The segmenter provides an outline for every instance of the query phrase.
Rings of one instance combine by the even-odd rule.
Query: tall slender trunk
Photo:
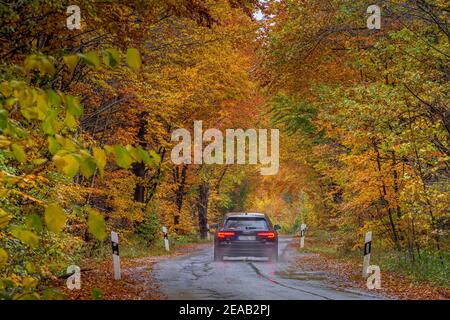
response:
[[[138,202],[145,203],[145,186],[144,182],[146,170],[144,162],[133,163],[132,170],[133,172],[138,179],[135,186],[134,195],[134,200]],[[137,138],[139,145],[145,149],[147,145],[145,138],[147,121],[147,117],[148,113],[143,111],[140,115],[140,120],[138,133]]]
[[[150,188],[149,186],[146,199],[146,203],[149,203],[153,198],[156,193],[157,187],[159,186],[162,173],[162,165],[164,161],[166,152],[166,148],[162,147],[161,146],[158,150],[158,154],[160,155],[160,161],[157,168],[156,173],[152,176],[151,181]]]
[[[134,195],[134,200],[138,202],[144,203],[145,201],[145,187],[143,183],[143,181],[145,177],[145,165],[141,162],[137,163],[134,163],[132,169],[133,172],[138,179],[138,181],[135,186]]]
[[[396,226],[393,218],[392,211],[388,202],[386,199],[387,193],[387,189],[384,181],[381,177],[381,184],[382,182],[380,199],[383,205],[386,209],[391,227],[393,236],[394,243],[397,250],[400,250],[400,247],[399,238]],[[382,172],[381,162],[381,158],[377,143],[374,140],[373,143],[374,150],[376,154],[376,159],[378,172],[381,174]]]
[[[186,184],[187,170],[187,166],[183,165],[180,173],[179,167],[174,168],[173,171],[174,181],[177,185],[175,192],[175,203],[177,207],[177,210],[174,216],[174,228],[176,232],[178,229],[179,221],[182,208],[184,199],[185,192],[184,189]]]
[[[393,169],[393,173],[392,171],[393,176],[394,190],[397,203],[396,202],[396,207],[397,217],[400,219],[402,215],[402,212],[399,203],[400,194],[399,193],[399,179],[397,170],[396,165],[397,167],[397,162],[396,155],[395,151],[391,151],[393,164],[392,162]]]
[[[427,209],[431,220],[431,227],[436,229],[436,221],[433,212],[433,206],[428,196],[427,184],[426,183],[425,174],[423,171],[422,165],[419,153],[417,148],[416,141],[417,141],[412,127],[411,116],[411,110],[409,104],[407,104],[408,108],[409,126],[410,131],[411,139],[413,143],[414,151],[417,163],[417,168],[414,168],[419,177],[422,184],[423,191]],[[444,260],[442,256],[440,242],[439,232],[432,232],[432,237],[434,238],[441,264],[444,265]]]
[[[208,182],[204,181],[199,185],[198,203],[197,201],[198,209],[198,216],[200,239],[205,239],[207,236],[207,218],[209,191],[210,186],[209,186]]]

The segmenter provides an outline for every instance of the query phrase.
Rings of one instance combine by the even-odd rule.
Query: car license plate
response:
[[[238,240],[247,241],[252,241],[256,239],[256,237],[254,236],[240,236],[239,235]]]

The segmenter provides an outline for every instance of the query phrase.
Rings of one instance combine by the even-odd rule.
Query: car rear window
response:
[[[264,218],[255,218],[251,217],[247,218],[239,217],[231,217],[226,220],[224,227],[225,229],[236,230],[269,230],[267,222]]]

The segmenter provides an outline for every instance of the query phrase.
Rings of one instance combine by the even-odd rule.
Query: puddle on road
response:
[[[277,271],[273,273],[281,278],[288,280],[309,281],[314,281],[314,286],[318,288],[331,289],[336,292],[351,294],[373,298],[380,298],[375,295],[372,295],[361,291],[353,287],[349,284],[344,281],[338,279],[325,272],[303,271],[299,271],[294,269],[288,268],[290,269]],[[308,285],[312,285],[311,283]]]
[[[329,280],[329,278],[326,273],[322,272],[312,272],[298,271],[290,269],[289,270],[275,271],[275,275],[276,275],[284,279],[297,280],[303,280],[320,281]]]
[[[203,295],[208,299],[238,299],[238,297],[232,293],[222,291],[220,292],[213,289],[197,287],[192,289]]]

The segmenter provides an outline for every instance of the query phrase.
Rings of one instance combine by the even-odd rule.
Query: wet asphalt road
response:
[[[161,292],[169,299],[179,300],[184,299],[270,299],[282,300],[353,299],[384,299],[380,296],[352,289],[343,289],[341,284],[327,278],[326,274],[318,272],[302,272],[296,271],[291,262],[300,254],[288,245],[293,239],[289,237],[281,237],[279,241],[279,249],[280,261],[276,263],[252,259],[228,260],[217,262],[213,262],[213,245],[195,249],[191,252],[174,258],[162,260],[155,265],[153,275],[159,283]]]

